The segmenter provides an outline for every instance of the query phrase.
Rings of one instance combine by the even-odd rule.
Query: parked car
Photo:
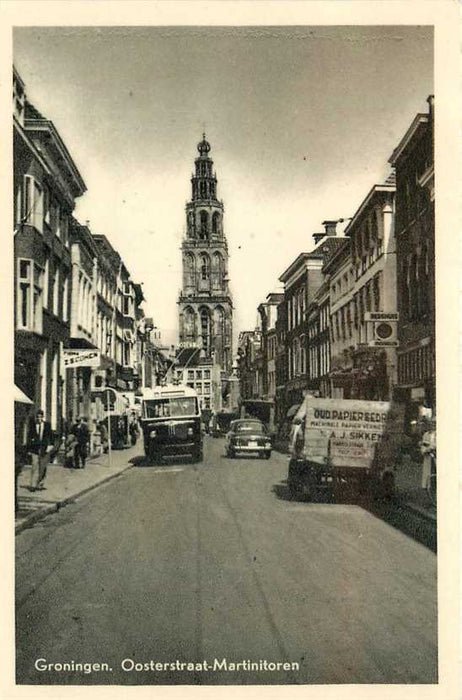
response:
[[[230,425],[230,429],[226,436],[226,455],[231,458],[235,457],[237,453],[248,454],[257,454],[269,459],[271,455],[271,451],[272,447],[271,438],[262,422],[256,419],[241,419],[232,421]]]
[[[231,411],[221,411],[216,414],[212,415],[210,420],[209,431],[213,438],[224,437],[229,430],[232,421],[239,418],[239,414],[235,412]]]

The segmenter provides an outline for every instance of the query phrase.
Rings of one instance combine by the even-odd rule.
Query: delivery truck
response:
[[[290,441],[290,458],[288,476],[288,486],[292,497],[314,500],[332,500],[342,496],[342,491],[366,493],[372,496],[392,497],[394,488],[394,471],[399,460],[399,454],[404,432],[404,406],[389,402],[317,398],[308,393],[293,419]]]

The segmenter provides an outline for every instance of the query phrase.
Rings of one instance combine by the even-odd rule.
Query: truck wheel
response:
[[[390,472],[385,472],[382,478],[382,487],[381,491],[382,491],[383,498],[389,500],[393,498],[395,490],[395,482],[394,475]]]
[[[200,447],[198,448],[197,448],[193,451],[192,456],[194,462],[202,462],[203,460],[203,452],[201,447]]]
[[[159,455],[156,451],[151,449],[147,453],[147,461],[151,464],[155,464],[159,463],[160,459]]]

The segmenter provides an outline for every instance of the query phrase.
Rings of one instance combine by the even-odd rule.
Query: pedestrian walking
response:
[[[430,491],[433,478],[433,484],[436,490],[436,421],[428,420],[424,423],[426,429],[423,433],[420,443],[420,450],[423,457],[422,461],[421,484],[422,488]]]
[[[67,436],[65,444],[65,466],[69,468],[74,468],[75,466],[76,453],[77,441],[75,434],[71,431]]]
[[[28,451],[31,455],[32,459],[31,475],[30,486],[31,490],[40,490],[45,488],[44,483],[47,471],[48,456],[53,448],[53,436],[50,423],[44,420],[44,412],[40,408],[36,413],[35,419],[30,421],[28,430],[27,447]]]
[[[105,455],[108,451],[108,432],[105,424],[104,421],[100,421],[98,425],[98,427],[100,435],[100,439],[103,452]]]
[[[88,453],[88,444],[90,439],[90,435],[88,427],[84,418],[80,417],[77,421],[73,429],[73,433],[76,439],[75,454],[75,469],[85,468],[85,463]]]
[[[131,438],[131,442],[132,446],[136,445],[137,439],[139,432],[138,426],[138,422],[135,414],[133,412],[131,421],[129,426],[129,430]]]

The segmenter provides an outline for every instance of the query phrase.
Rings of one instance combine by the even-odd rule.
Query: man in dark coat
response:
[[[80,417],[73,429],[73,434],[75,435],[77,443],[75,449],[75,468],[84,468],[87,455],[88,444],[90,439],[90,435],[88,427],[84,419]]]
[[[35,490],[44,488],[44,482],[47,472],[48,454],[51,450],[53,446],[53,436],[50,424],[44,420],[44,415],[43,410],[39,409],[36,414],[35,419],[30,421],[28,431],[27,448],[32,457],[31,480],[31,489]]]

